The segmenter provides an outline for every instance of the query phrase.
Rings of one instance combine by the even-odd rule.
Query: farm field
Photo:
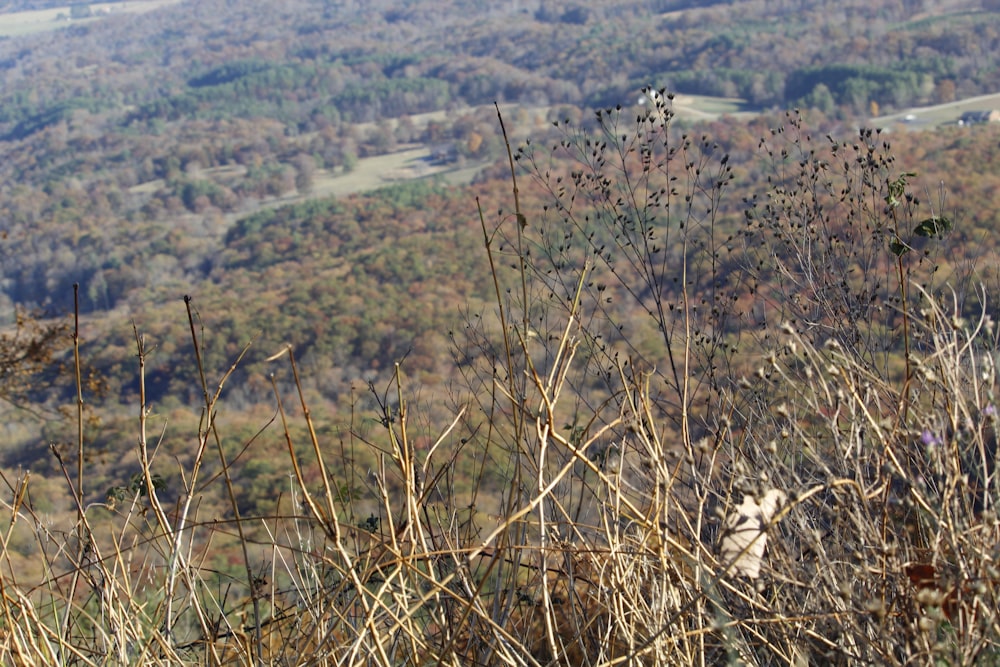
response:
[[[467,185],[490,160],[455,163],[437,163],[432,160],[433,146],[414,143],[385,154],[359,158],[348,172],[341,168],[316,170],[311,188],[306,194],[291,193],[283,196],[262,198],[249,207],[241,208],[239,215],[258,210],[327,197],[342,197],[371,191],[391,185],[441,175],[449,185]],[[726,116],[741,120],[758,115],[758,111],[746,111],[746,100],[692,95],[676,95],[671,105],[678,120],[692,122],[711,120]],[[553,107],[531,107],[523,105],[501,105],[501,111],[509,118],[517,118],[510,129],[511,147],[530,137],[535,128],[545,125]],[[204,170],[201,176],[232,185],[246,175],[246,169],[239,167],[222,167]],[[432,122],[446,123],[457,113],[453,110],[415,114],[407,118],[414,127],[422,129]],[[151,194],[165,186],[162,178],[131,186],[130,192],[137,194]],[[351,133],[360,136],[380,130],[377,123],[359,123],[352,126]],[[495,113],[494,107],[486,105],[472,109],[463,109],[462,113],[488,112]],[[390,119],[380,131],[393,131],[399,124],[399,119]]]
[[[93,17],[80,19],[70,19],[71,10],[70,6],[39,10],[4,13],[0,14],[0,37],[14,37],[61,29],[76,25],[90,24],[101,20],[109,15],[119,13],[144,13],[181,2],[183,0],[131,0],[127,2],[113,3],[97,3],[90,5]]]
[[[331,196],[341,197],[374,190],[397,183],[440,175],[451,185],[467,185],[487,162],[458,167],[431,163],[431,148],[427,146],[414,146],[383,155],[359,159],[353,170],[346,173],[340,170],[321,170],[316,173],[313,186],[308,196],[290,196],[261,201],[260,208],[268,208],[309,199]],[[946,104],[910,109],[870,120],[870,126],[878,128],[900,127],[910,130],[925,130],[955,123],[962,113],[972,110],[1000,108],[1000,94],[965,99]],[[747,100],[696,95],[675,95],[672,106],[678,120],[691,122],[716,120],[724,116],[741,121],[759,115],[760,111],[748,109]],[[501,108],[505,114],[524,112],[521,118],[529,122],[515,127],[511,134],[513,141],[530,136],[531,128],[541,122],[549,108],[529,108],[516,106]],[[443,111],[415,115],[412,120],[419,128],[432,121],[444,122],[449,115]],[[375,124],[358,124],[357,131],[370,131]],[[904,118],[912,114],[916,119],[904,122]]]

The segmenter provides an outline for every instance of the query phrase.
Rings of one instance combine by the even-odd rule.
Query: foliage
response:
[[[997,130],[987,126],[893,135],[843,130],[870,108],[943,101],[994,89],[997,34],[988,9],[967,13],[960,3],[788,3],[564,2],[512,17],[513,3],[246,3],[210,1],[130,20],[127,36],[113,18],[44,42],[2,42],[0,201],[3,304],[52,305],[79,282],[84,353],[72,382],[58,326],[28,321],[0,342],[0,355],[21,364],[5,397],[76,418],[5,422],[2,610],[4,658],[29,663],[345,663],[572,664],[973,663],[997,656],[995,533],[995,250]],[[493,159],[469,189],[426,179],[360,196],[303,200],[305,193],[357,159],[413,142],[434,145],[461,160]],[[742,96],[757,108],[794,103],[796,85],[820,112],[682,124],[649,90],[645,107],[633,105],[639,87],[660,79],[683,92]],[[788,496],[743,555],[721,548],[727,521],[773,488]],[[532,141],[507,160],[492,118],[464,104],[516,101],[507,123]],[[90,362],[112,383],[106,399],[86,382]]]
[[[29,405],[34,402],[44,402],[47,389],[56,381],[60,355],[64,352],[68,336],[68,324],[64,321],[44,319],[18,308],[14,312],[13,330],[7,333],[0,334],[0,400],[9,404],[20,405]]]
[[[110,17],[52,41],[0,45],[3,60],[0,132],[10,135],[0,148],[0,225],[11,237],[3,264],[2,295],[28,308],[43,307],[78,283],[84,286],[84,310],[101,313],[149,299],[145,288],[203,282],[234,219],[280,197],[309,194],[307,162],[321,166],[323,178],[349,171],[359,156],[382,153],[404,143],[453,144],[457,157],[475,160],[497,158],[500,145],[478,111],[457,112],[446,124],[409,115],[504,100],[529,106],[562,104],[563,108],[632,103],[639,87],[661,78],[675,90],[743,96],[752,108],[808,102],[832,118],[867,110],[873,100],[885,112],[902,104],[944,101],[993,89],[992,54],[1000,53],[994,27],[953,2],[927,9],[924,20],[908,22],[910,7],[804,3],[791,13],[778,4],[743,3],[732,13],[723,7],[617,0],[581,13],[579,3],[564,3],[509,21],[512,4],[483,15],[481,4],[452,2],[397,11],[388,0],[375,7],[327,9],[302,0],[279,10],[265,2],[245,11],[223,2],[208,3],[197,12],[167,6],[158,19]],[[995,210],[984,189],[974,188],[975,212]],[[838,30],[840,15],[844,25],[863,25],[864,30]],[[992,143],[978,142],[966,151],[982,152]]]
[[[588,128],[558,123],[550,149],[530,144],[509,155],[512,200],[492,217],[479,209],[480,266],[485,293],[450,339],[457,373],[448,400],[425,404],[402,356],[383,381],[369,380],[338,429],[309,407],[321,398],[303,374],[301,346],[258,340],[220,355],[205,324],[238,315],[186,297],[187,323],[161,335],[166,345],[188,336],[194,362],[156,371],[153,345],[136,329],[138,434],[127,456],[136,471],[110,486],[104,503],[88,503],[99,467],[88,450],[95,444],[80,429],[78,476],[68,451],[54,450],[76,506],[73,538],[60,537],[35,508],[34,477],[8,479],[5,581],[25,594],[2,598],[10,634],[3,654],[19,661],[193,663],[424,664],[776,664],[972,664],[998,654],[996,543],[996,330],[986,290],[975,288],[977,312],[955,283],[935,282],[934,256],[958,232],[952,216],[920,202],[887,145],[875,132],[817,147],[795,114],[760,142],[763,192],[734,206],[729,200],[737,169],[721,143],[676,129],[663,93],[636,122],[609,108]],[[280,231],[309,248],[318,233],[346,223],[384,225],[378,206],[438,212],[452,205],[451,192],[426,184],[394,189],[375,199],[300,205],[245,219],[227,241],[242,253]],[[412,236],[391,239],[403,253],[358,259],[345,291],[355,293],[364,274],[384,284],[421,278]],[[146,389],[154,373],[168,373],[172,392],[187,389],[201,409],[158,415]],[[232,384],[263,384],[270,417],[252,424],[227,420],[227,403],[248,390]],[[240,374],[257,344],[266,346],[268,376]],[[370,333],[379,329],[378,293],[366,295]],[[29,568],[24,554],[40,554],[46,568]]]
[[[6,141],[15,141],[26,138],[61,121],[70,121],[79,110],[91,113],[98,113],[106,107],[106,103],[94,98],[76,97],[60,101],[44,109],[33,109],[15,116],[16,122],[2,138]]]
[[[926,96],[925,85],[932,86],[934,81],[954,76],[954,70],[941,60],[925,63],[898,63],[891,67],[840,64],[816,66],[796,70],[788,74],[785,84],[785,96],[795,105],[800,104],[813,94],[818,86],[824,86],[831,94],[838,105],[850,106],[862,113],[872,100],[889,101],[896,109],[919,103]]]

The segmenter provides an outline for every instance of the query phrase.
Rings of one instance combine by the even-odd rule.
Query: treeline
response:
[[[943,102],[954,100],[954,86],[946,84],[950,68],[946,60],[935,59],[924,62],[910,63],[903,62],[892,68],[869,65],[830,65],[805,68],[792,72],[787,79],[785,89],[786,97],[801,106],[815,108],[830,114],[838,105],[848,105],[852,108],[861,109],[883,100],[889,108],[902,108],[932,99]]]
[[[393,3],[326,4],[300,0],[280,12],[265,3],[243,4],[239,10],[220,2],[163,9],[166,22],[124,14],[59,36],[39,36],[32,49],[5,45],[0,131],[8,141],[21,139],[85,110],[100,131],[163,131],[162,124],[201,119],[272,117],[296,131],[310,131],[323,124],[369,122],[459,105],[507,103],[603,106],[631,100],[638,89],[651,83],[677,92],[742,97],[758,107],[791,106],[818,101],[828,112],[867,114],[872,101],[884,109],[938,102],[997,90],[1000,37],[995,7],[966,0],[831,3],[805,0],[794,3],[745,0],[736,4],[618,1],[594,7],[576,3],[453,2],[402,8]]]
[[[184,92],[157,99],[142,105],[124,119],[126,126],[136,122],[173,121],[193,118],[200,119],[249,118],[266,117],[278,120],[301,132],[314,131],[323,125],[366,122],[443,109],[452,98],[447,81],[423,77],[394,79],[386,78],[360,79],[341,62],[274,65],[257,60],[228,62],[190,79]]]

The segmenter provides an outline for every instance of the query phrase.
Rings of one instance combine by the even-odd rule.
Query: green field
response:
[[[360,159],[350,172],[322,170],[317,172],[309,198],[332,196],[342,197],[355,193],[369,191],[404,181],[440,175],[453,175],[460,172],[467,176],[459,181],[465,183],[469,182],[482,165],[473,166],[465,165],[460,170],[454,165],[433,165],[428,160],[431,153],[429,148],[421,146],[378,156]],[[284,199],[277,203],[283,204],[288,202]]]

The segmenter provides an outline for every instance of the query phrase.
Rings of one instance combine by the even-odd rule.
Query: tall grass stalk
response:
[[[989,293],[977,291],[979,305],[933,281],[928,256],[904,253],[909,228],[928,230],[885,145],[870,135],[816,149],[795,116],[761,143],[761,167],[773,173],[766,193],[736,205],[728,199],[732,174],[723,148],[674,126],[668,95],[647,90],[651,108],[634,121],[615,109],[603,110],[587,128],[556,124],[550,148],[507,146],[513,209],[489,218],[476,200],[495,299],[453,340],[465,385],[456,385],[448,419],[426,426],[403,361],[380,388],[371,383],[369,408],[353,409],[338,446],[318,422],[291,345],[267,359],[275,411],[249,439],[226,437],[224,388],[248,353],[249,344],[224,369],[205,368],[207,339],[191,299],[185,301],[202,407],[189,454],[169,460],[159,446],[170,424],[154,425],[145,387],[149,344],[135,326],[138,386],[136,475],[101,502],[88,502],[79,326],[73,331],[78,430],[75,477],[56,447],[77,519],[70,531],[53,526],[35,506],[29,474],[3,479],[9,523],[0,530],[0,661],[21,665],[620,665],[995,664],[1000,662],[996,368],[997,330]],[[276,461],[288,469],[288,490],[250,511],[240,486],[240,466],[251,460]],[[18,573],[13,543],[29,532],[43,569],[37,581]],[[229,503],[213,517],[199,504],[202,491],[216,485]],[[526,205],[546,192],[548,204],[535,211]]]

